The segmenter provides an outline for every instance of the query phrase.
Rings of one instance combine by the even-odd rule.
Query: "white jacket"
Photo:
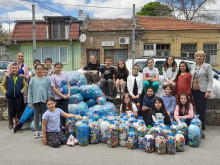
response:
[[[141,74],[139,72],[137,77],[132,76],[134,75],[129,75],[127,79],[127,88],[130,95],[132,96],[134,95],[133,92],[134,82],[135,78],[136,78],[138,89],[138,94],[140,94],[141,96],[143,89],[143,79]]]

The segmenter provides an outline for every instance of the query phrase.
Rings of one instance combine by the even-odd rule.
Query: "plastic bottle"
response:
[[[157,123],[154,123],[154,127],[152,127],[152,134],[154,137],[155,139],[159,133],[160,129],[161,128],[159,128]]]
[[[158,154],[166,154],[166,140],[163,135],[161,131],[156,138],[155,141],[155,147],[157,151]]]
[[[200,119],[199,120],[199,115],[195,115],[193,119],[190,121],[196,121],[196,122],[200,129],[200,141],[202,138],[202,123]]]
[[[107,143],[107,138],[108,128],[110,124],[105,117],[102,122],[100,124],[100,142]]]
[[[147,128],[144,121],[140,121],[137,131],[138,143],[138,148],[140,149],[144,149],[144,146],[143,141],[146,134]]]
[[[176,146],[175,139],[172,133],[173,132],[169,132],[168,134],[167,143],[167,153],[171,155],[175,154],[176,150]]]
[[[136,119],[134,119],[131,127],[132,127],[135,133],[136,134],[137,134],[137,130],[139,126],[138,120]]]
[[[108,128],[108,142],[107,142],[109,146],[109,147],[114,148],[118,146],[118,128],[115,124],[114,121],[111,121],[111,123]]]
[[[99,116],[99,115],[97,111],[95,111],[93,112],[93,116],[96,122],[97,120],[98,122]]]
[[[173,122],[173,123],[170,127],[170,129],[174,136],[175,136],[175,135],[177,132],[179,128],[177,122]]]
[[[185,140],[184,136],[183,136],[181,131],[179,130],[178,130],[176,135],[175,136],[176,150],[178,152],[184,152],[185,144]]]
[[[75,135],[75,118],[67,118],[65,125],[65,131],[67,138],[72,134],[74,137]]]
[[[120,124],[123,123],[124,119],[124,116],[122,114],[119,119]]]
[[[119,126],[119,122],[117,117],[115,117],[114,122],[115,123],[118,128]]]
[[[154,152],[155,148],[155,139],[153,135],[152,135],[150,131],[148,131],[146,135],[145,134],[143,142],[144,146],[144,151],[148,152],[146,153],[150,153]]]
[[[170,126],[166,127],[168,126],[164,127],[163,125],[162,130],[162,132],[165,139],[168,139],[169,127]]]
[[[122,122],[119,126],[119,145],[123,147],[125,147],[127,142],[127,137],[129,130],[129,129],[128,125],[124,122]]]
[[[127,144],[127,148],[129,149],[133,149],[137,148],[137,140],[136,135],[133,128],[130,128],[130,130],[128,134]]]
[[[130,114],[132,115],[128,118],[129,127],[132,127],[132,125],[135,119],[134,114]]]
[[[141,121],[145,121],[143,120],[143,116],[139,116],[138,119],[138,121],[139,125]]]
[[[195,147],[199,147],[200,141],[200,129],[196,122],[197,121],[191,121],[189,126],[188,129],[188,134],[189,146]]]
[[[82,146],[88,145],[89,139],[89,128],[85,121],[83,120],[81,125],[77,127],[78,133],[78,135],[79,145]]]
[[[164,125],[163,120],[159,120],[157,124],[158,124],[158,127],[162,127],[160,126],[165,127],[165,123]]]
[[[97,144],[99,141],[99,128],[98,121],[97,123],[94,119],[90,122],[89,123],[89,140],[91,144]]]
[[[183,133],[185,140],[187,137],[187,125],[184,121],[186,120],[184,119],[179,120],[182,121],[177,125],[179,125],[179,129],[182,131],[182,135]]]

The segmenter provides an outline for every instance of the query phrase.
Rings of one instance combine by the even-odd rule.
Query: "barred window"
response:
[[[197,44],[182,44],[181,47],[181,57],[185,57],[190,59],[194,59],[195,52],[197,51]]]
[[[204,44],[203,45],[203,49],[206,55],[206,62],[214,65],[218,65],[218,44],[210,43],[206,43]]]

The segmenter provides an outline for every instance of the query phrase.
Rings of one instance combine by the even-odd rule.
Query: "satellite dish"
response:
[[[83,43],[83,41],[84,43],[86,39],[86,35],[85,34],[81,34],[79,38],[79,41]]]

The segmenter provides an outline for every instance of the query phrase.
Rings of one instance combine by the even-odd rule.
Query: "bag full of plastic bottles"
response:
[[[34,120],[30,123],[30,128],[33,132],[34,131],[36,130]],[[41,131],[42,128],[41,121],[39,121],[39,127]]]
[[[70,89],[70,95],[72,95],[78,93],[79,93],[79,87],[77,86],[71,86]]]
[[[66,120],[65,127],[65,131],[67,138],[72,134],[74,137],[75,135],[75,125],[76,119],[74,118],[67,118]]]
[[[75,123],[75,127],[74,134],[75,132],[75,137],[78,141],[78,128],[82,123],[82,119],[77,119]],[[79,112],[76,113],[79,114]]]
[[[158,154],[166,154],[166,140],[163,135],[161,131],[156,138],[155,141],[155,146]]]
[[[112,121],[108,128],[108,140],[107,142],[109,147],[114,148],[118,146],[118,128],[115,124],[114,121]]]
[[[95,98],[95,99],[99,97],[104,96],[103,92],[102,91],[98,85],[84,85],[80,87],[80,92],[85,99],[88,99]]]
[[[79,87],[80,87],[87,84],[87,81],[84,75],[80,75],[80,76],[79,80],[74,84],[77,85]]]
[[[179,124],[179,128],[184,136],[186,140],[187,136],[187,125],[184,121],[186,120],[182,119],[181,118],[181,122]]]
[[[68,99],[68,103],[71,104],[76,104],[84,100],[83,99],[83,98],[81,94],[79,93],[71,95]]]
[[[138,144],[138,148],[140,149],[144,149],[144,144],[143,143],[144,137],[146,134],[147,128],[144,121],[141,121],[138,126],[137,130]]]
[[[168,134],[167,143],[167,153],[171,155],[174,155],[176,151],[176,146],[175,139],[172,133],[173,132],[169,132]]]
[[[94,107],[92,106],[96,105],[96,100],[94,99],[89,99],[85,101],[89,108],[90,107]]]
[[[173,123],[170,127],[170,129],[174,136],[175,136],[175,135],[177,132],[179,128],[178,123],[177,122],[173,122]]]
[[[79,144],[80,146],[84,146],[88,145],[89,139],[89,128],[85,121],[83,119],[81,126],[80,124],[77,128],[78,132],[78,138]]]
[[[69,82],[70,86],[75,85],[76,82],[80,79],[80,75],[79,72],[75,71],[70,71],[72,72],[67,72],[66,74],[68,82]]]
[[[99,96],[96,100],[97,104],[102,105],[104,105],[106,102],[106,97],[104,96],[100,97]]]
[[[81,116],[83,116],[88,113],[88,108],[87,104],[83,101],[82,101],[77,104],[68,104],[68,112],[72,114],[75,114],[75,111],[78,111],[79,112]]]
[[[143,141],[144,149],[143,147],[144,151],[147,151],[145,152],[150,153],[154,152],[155,148],[155,139],[153,135],[152,135],[150,131],[148,131],[146,135],[144,137]]]
[[[89,111],[93,113],[95,111],[97,111],[99,116],[107,115],[112,114],[117,114],[117,110],[114,104],[110,102],[107,102],[103,105],[96,105],[94,106],[89,108]]]
[[[94,117],[93,120],[89,122],[89,130],[90,140],[89,140],[91,144],[98,144],[99,142],[99,127],[98,123],[94,120]]]
[[[185,139],[181,131],[180,130],[178,131],[177,132],[175,136],[176,148],[177,153],[178,152],[184,152],[185,144]]]
[[[129,130],[129,129],[128,125],[124,122],[122,122],[119,126],[119,145],[123,147],[125,147],[127,142],[127,137]]]
[[[100,124],[100,142],[107,143],[108,132],[108,128],[110,124],[105,117],[102,122]]]
[[[189,126],[188,129],[188,138],[189,146],[195,147],[199,147],[200,141],[200,129],[196,122],[197,121],[191,121]]]
[[[190,121],[196,121],[196,122],[200,129],[200,141],[202,138],[202,123],[200,119],[199,120],[199,115],[195,115],[193,119]]]
[[[137,138],[133,128],[131,128],[128,134],[127,143],[127,148],[129,149],[133,149],[137,148]]]
[[[155,138],[156,138],[160,131],[160,126],[159,128],[157,123],[154,123],[154,126],[150,129],[152,130],[152,134],[154,137]]]

